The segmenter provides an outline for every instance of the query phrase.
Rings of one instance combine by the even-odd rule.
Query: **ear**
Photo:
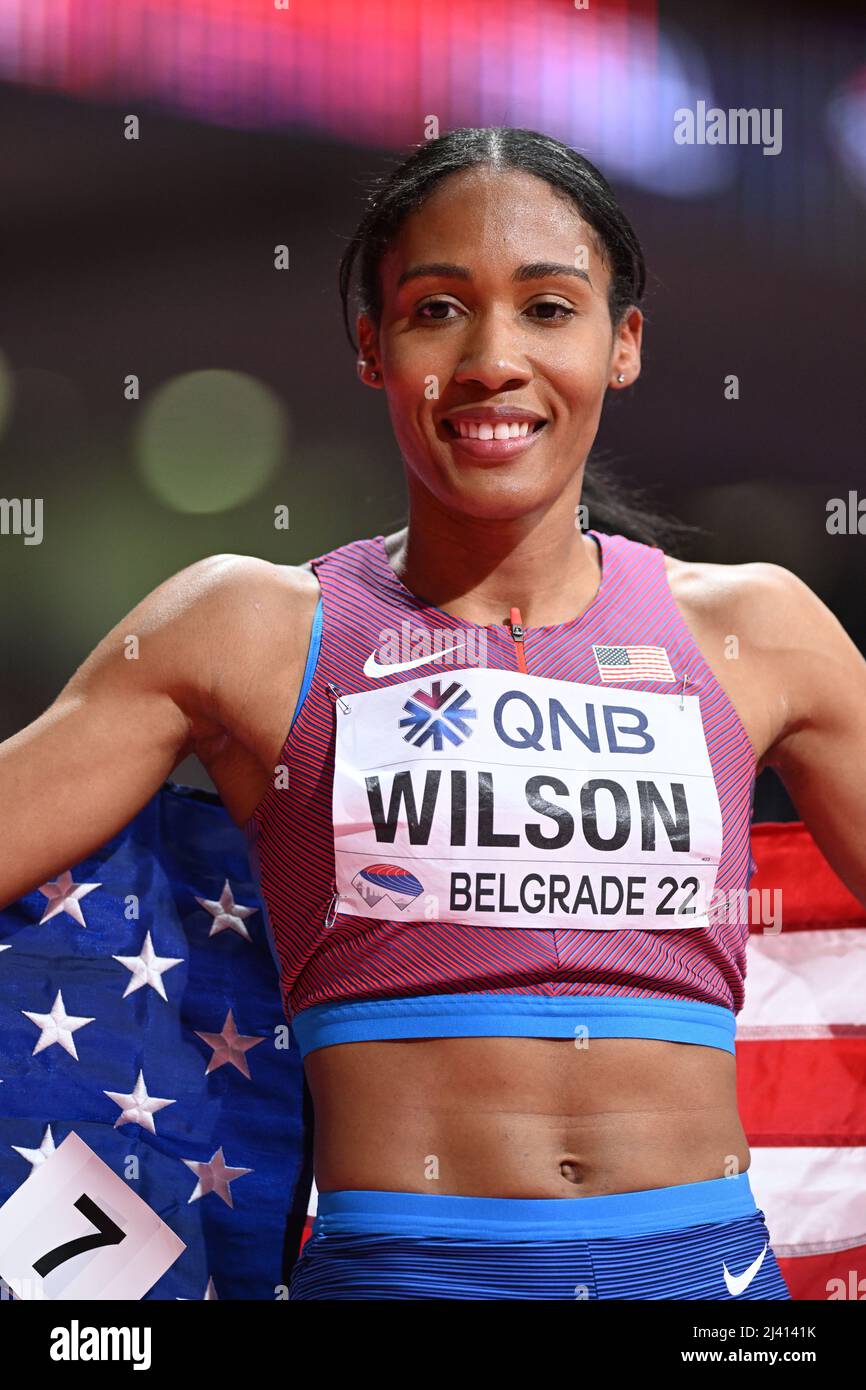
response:
[[[623,317],[615,330],[610,362],[609,385],[612,389],[624,389],[635,381],[640,374],[643,315],[637,307],[632,306]],[[620,374],[625,378],[621,382],[616,379]]]
[[[367,313],[359,313],[356,322],[356,334],[359,344],[359,354],[358,369],[360,380],[376,389],[382,389],[382,368],[378,345],[378,337],[375,326]],[[373,372],[379,375],[375,378],[370,379]]]

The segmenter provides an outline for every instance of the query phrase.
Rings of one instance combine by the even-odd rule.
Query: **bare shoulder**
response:
[[[300,619],[308,609],[311,617],[319,596],[319,583],[308,563],[301,565],[278,564],[253,556],[225,553],[208,557],[190,568],[198,572],[198,579],[215,611],[224,609],[226,617],[272,616],[278,609]]]
[[[152,590],[137,607],[148,612],[156,621],[164,622],[188,613],[201,618],[205,609],[214,617],[223,607],[230,614],[235,602],[269,603],[286,602],[304,607],[306,601],[315,605],[319,584],[309,566],[277,565],[257,557],[228,553],[220,553],[204,557],[168,577]]]
[[[271,747],[286,716],[280,699],[291,702],[293,689],[299,688],[320,587],[309,566],[278,565],[254,556],[220,553],[198,560],[162,583],[140,607],[142,620],[135,630],[157,625],[165,634],[166,663],[185,687],[177,698],[191,718],[197,754],[208,768],[232,740],[256,754]]]
[[[671,589],[710,666],[731,697],[761,755],[761,763],[777,761],[772,754],[796,725],[810,714],[822,678],[815,668],[823,659],[850,662],[853,645],[838,620],[813,590],[792,571],[775,563],[758,561],[730,565],[707,562],[684,561],[665,555],[665,564]]]
[[[244,654],[251,643],[257,646],[259,656],[264,659],[276,642],[304,644],[300,630],[308,616],[311,622],[319,592],[318,582],[309,567],[275,564],[257,557],[222,553],[202,558],[171,577],[149,595],[145,606],[163,623],[181,615],[189,619],[187,627],[195,626],[200,642],[212,647],[218,656],[222,652],[228,661]],[[262,636],[267,635],[266,650],[260,648]]]
[[[665,554],[665,564],[671,586],[679,602],[684,602],[711,617],[723,619],[734,613],[740,622],[748,621],[753,635],[764,623],[769,631],[780,615],[793,616],[801,610],[805,613],[823,606],[812,590],[790,570],[771,562],[756,561],[737,564],[685,561]]]
[[[314,613],[320,593],[319,583],[309,565],[276,564],[258,557],[220,553],[200,563],[207,576],[207,618],[212,623],[211,642],[215,650],[215,666],[218,690],[236,693],[239,683],[249,690],[254,682],[267,685],[269,675],[278,670],[284,671],[306,656]]]
[[[276,566],[252,557],[218,553],[193,562],[156,585],[116,624],[75,672],[67,687],[71,694],[86,688],[133,635],[146,645],[147,660],[140,669],[153,679],[184,693],[205,697],[211,687],[213,663],[234,644],[236,652],[245,649],[245,633],[257,639],[261,625],[283,615],[302,623],[306,610],[315,608],[316,577],[293,566]]]

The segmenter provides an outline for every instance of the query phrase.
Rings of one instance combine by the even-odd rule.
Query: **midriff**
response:
[[[720,1178],[747,1169],[751,1158],[737,1108],[735,1056],[716,1047],[642,1039],[600,1038],[578,1047],[572,1039],[484,1037],[353,1042],[321,1048],[307,1055],[305,1067],[315,1109],[314,1169],[318,1191],[357,1189],[505,1197],[574,1197],[631,1191]]]

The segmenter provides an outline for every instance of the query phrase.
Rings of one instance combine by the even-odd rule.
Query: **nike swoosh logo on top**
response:
[[[724,1278],[729,1293],[733,1296],[737,1296],[745,1291],[758,1272],[763,1262],[768,1247],[766,1243],[763,1250],[753,1263],[739,1276],[731,1275],[723,1261]]]
[[[462,644],[458,643],[448,649],[444,649],[431,655],[400,663],[382,665],[377,662],[375,652],[371,653],[364,664],[363,673],[367,678],[378,679],[393,674],[411,670],[436,661],[456,650],[462,649]]]

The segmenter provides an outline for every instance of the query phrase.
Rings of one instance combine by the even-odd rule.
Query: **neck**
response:
[[[565,507],[551,509],[541,520],[492,521],[426,509],[422,520],[411,507],[408,527],[385,538],[390,563],[404,585],[428,603],[468,622],[484,626],[507,621],[512,607],[518,607],[525,627],[555,625],[580,617],[595,597],[601,578],[600,558],[596,544],[575,526],[575,505],[570,499]]]

